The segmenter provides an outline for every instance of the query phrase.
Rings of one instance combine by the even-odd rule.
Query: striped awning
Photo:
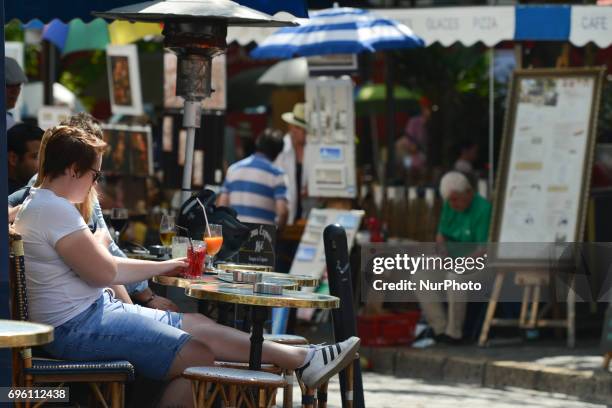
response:
[[[404,23],[418,36],[424,40],[426,45],[437,43],[447,46],[457,43],[469,46],[479,42],[489,46],[493,46],[503,41],[525,40],[568,41],[577,46],[583,46],[591,41],[602,49],[612,45],[612,6],[530,5],[516,6],[451,7],[396,9],[371,9],[371,11],[383,17]],[[252,42],[261,43],[277,30],[271,29],[248,28],[250,29],[230,28],[228,34],[228,41],[236,41],[243,45]]]

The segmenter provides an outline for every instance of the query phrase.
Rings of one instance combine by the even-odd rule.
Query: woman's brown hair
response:
[[[60,125],[47,130],[43,136],[39,153],[40,159],[38,176],[35,186],[41,185],[44,179],[51,180],[63,174],[66,169],[74,165],[79,177],[92,169],[98,156],[103,153],[106,147],[106,143],[96,135],[74,126],[64,126]],[[85,201],[77,206],[86,223],[92,214],[93,200],[96,196],[95,189],[91,188]]]

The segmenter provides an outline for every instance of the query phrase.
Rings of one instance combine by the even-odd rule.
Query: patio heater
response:
[[[102,12],[92,12],[95,16],[110,19],[163,23],[164,45],[177,55],[178,62],[177,69],[176,94],[184,98],[183,126],[187,132],[181,202],[185,202],[190,197],[194,149],[195,130],[200,127],[201,109],[201,101],[211,95],[211,78],[212,58],[226,51],[227,26],[271,27],[296,26],[294,22],[278,20],[269,15],[228,0],[165,0],[139,3]]]

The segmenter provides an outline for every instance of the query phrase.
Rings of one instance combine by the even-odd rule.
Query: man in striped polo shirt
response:
[[[282,135],[278,132],[267,129],[256,141],[256,153],[230,166],[228,170],[217,202],[218,206],[230,206],[237,211],[239,220],[243,222],[266,224],[276,224],[279,229],[283,228],[287,222],[288,212],[288,198],[286,174],[272,163],[283,149],[283,142]]]

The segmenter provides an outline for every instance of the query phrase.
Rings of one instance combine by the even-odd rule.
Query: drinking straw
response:
[[[209,237],[213,237],[212,236],[209,225],[206,212],[205,207],[197,197],[196,198],[196,199],[199,204],[202,208],[204,215],[207,229]]]

